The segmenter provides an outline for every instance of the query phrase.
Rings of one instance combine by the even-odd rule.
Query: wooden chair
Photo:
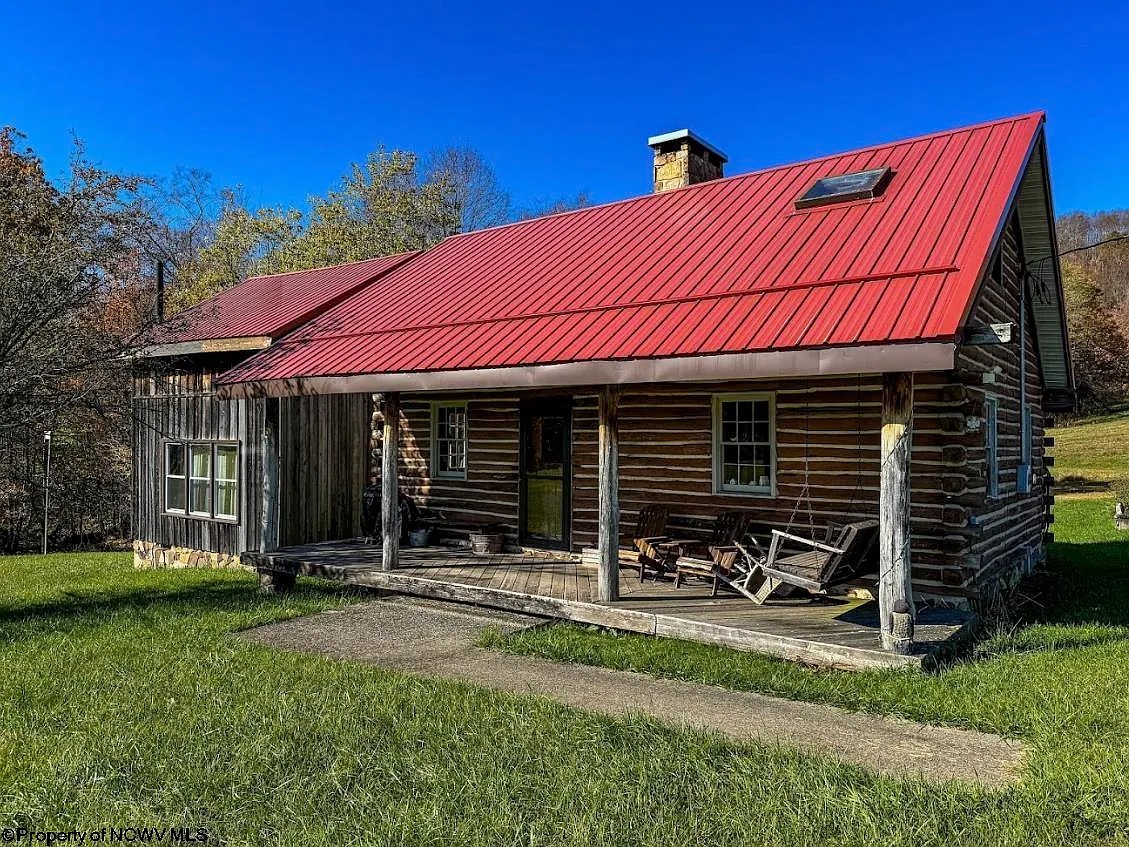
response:
[[[666,535],[669,510],[666,505],[650,504],[640,509],[633,539],[633,545],[638,554],[640,581],[643,581],[645,573],[648,568],[658,573],[666,572],[666,564],[671,555],[662,547],[672,540]]]
[[[734,543],[745,534],[748,519],[746,513],[739,511],[724,511],[716,517],[710,538],[704,541],[691,540],[678,542],[670,549],[676,554],[670,566],[675,575],[675,586],[679,587],[685,577],[694,577],[711,579],[716,556],[728,557]]]
[[[727,584],[759,605],[786,586],[798,587],[814,593],[824,593],[829,586],[849,580],[865,567],[877,540],[879,525],[878,520],[863,520],[840,525],[828,525],[828,539],[834,539],[831,543],[818,541],[775,529],[767,555],[758,549],[752,550],[738,542],[734,545],[742,555],[723,566],[714,567],[715,593],[718,581]],[[785,543],[810,548],[804,552],[782,555]],[[754,591],[753,579],[763,578]]]

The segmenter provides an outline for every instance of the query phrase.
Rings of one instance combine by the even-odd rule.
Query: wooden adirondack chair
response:
[[[657,572],[665,572],[665,562],[672,556],[663,546],[671,540],[666,534],[669,511],[666,505],[650,504],[640,509],[633,541],[634,547],[638,552],[640,578],[641,582],[648,568]]]
[[[759,605],[785,586],[794,586],[816,593],[825,592],[829,586],[845,581],[858,573],[865,566],[877,540],[879,525],[878,520],[864,520],[845,524],[829,526],[828,541],[822,542],[774,529],[768,555],[750,550],[739,542],[734,545],[743,554],[741,563],[735,563],[729,568],[715,568],[715,577]],[[785,544],[809,547],[807,551],[789,555],[781,555]],[[763,576],[763,581],[753,590],[753,580]]]
[[[706,541],[687,541],[678,543],[677,555],[671,565],[675,575],[675,587],[679,587],[685,578],[692,577],[711,579],[714,566],[718,557],[729,557],[734,542],[745,534],[748,521],[747,513],[739,511],[724,511],[716,517],[710,538]]]

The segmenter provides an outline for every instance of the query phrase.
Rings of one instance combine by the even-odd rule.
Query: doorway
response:
[[[520,541],[536,546],[564,549],[569,547],[570,534],[571,476],[571,398],[553,398],[526,402],[521,405],[520,426]]]

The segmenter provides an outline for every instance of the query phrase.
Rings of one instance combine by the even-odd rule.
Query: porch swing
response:
[[[713,594],[715,597],[721,582],[760,605],[771,597],[796,587],[818,594],[825,593],[830,586],[846,581],[861,571],[877,542],[879,522],[873,519],[856,520],[842,523],[828,522],[822,540],[817,540],[810,485],[810,403],[809,399],[805,404],[805,430],[809,440],[805,441],[803,483],[784,529],[773,528],[767,552],[751,534],[744,543],[735,539],[731,549],[713,549]],[[856,483],[846,510],[847,514],[853,513],[861,485],[862,438],[860,425],[856,447]],[[802,502],[807,512],[808,536],[799,535],[792,531]],[[862,421],[861,374],[856,384],[856,419]],[[785,546],[804,548],[802,552],[786,552]]]

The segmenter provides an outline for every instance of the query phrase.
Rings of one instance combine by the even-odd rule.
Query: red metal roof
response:
[[[402,253],[343,265],[270,275],[252,277],[208,300],[187,309],[150,331],[145,339],[145,344],[162,345],[198,341],[252,337],[278,338],[354,293],[357,289],[402,264],[416,253]]]
[[[230,372],[220,380],[226,383],[310,377],[478,369],[588,361],[690,356],[955,339],[971,303],[990,250],[1045,117],[1034,113],[448,238]],[[887,166],[895,173],[881,197],[796,210],[793,202],[818,178]]]

